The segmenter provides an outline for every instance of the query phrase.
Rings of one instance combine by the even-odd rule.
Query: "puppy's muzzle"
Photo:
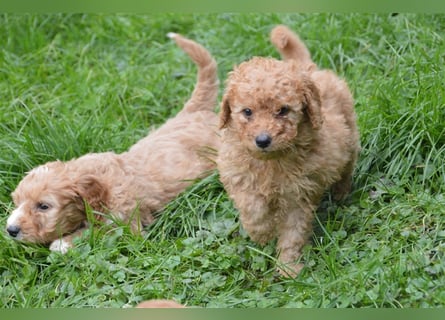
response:
[[[265,133],[260,133],[255,139],[255,143],[257,147],[263,149],[267,148],[271,144],[272,140],[272,138],[269,134]]]
[[[11,225],[13,226],[8,226],[6,230],[11,237],[16,238],[18,234],[19,234],[21,230],[19,226]]]

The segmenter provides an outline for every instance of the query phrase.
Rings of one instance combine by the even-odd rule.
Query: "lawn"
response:
[[[12,206],[10,194],[27,171],[44,162],[56,159],[66,160],[89,152],[124,151],[149,131],[178,112],[191,93],[197,69],[166,35],[169,31],[178,32],[198,41],[211,51],[218,63],[221,91],[227,74],[234,65],[255,55],[279,57],[267,37],[275,24],[286,24],[302,36],[319,66],[334,70],[348,82],[355,98],[361,136],[362,152],[355,172],[353,192],[345,203],[334,203],[327,193],[318,211],[310,244],[305,248],[303,258],[306,267],[296,279],[280,278],[275,271],[276,263],[273,242],[263,247],[251,242],[240,226],[237,213],[219,182],[217,173],[197,183],[169,204],[144,238],[132,235],[126,226],[116,226],[113,231],[102,229],[92,230],[76,243],[76,248],[65,255],[51,252],[44,247],[13,242],[4,231],[0,232],[0,307],[130,307],[145,299],[170,298],[189,306],[210,307],[427,307],[445,306],[445,125],[445,40],[445,15],[391,14],[221,14],[98,15],[68,14],[36,15],[0,14],[0,191],[0,223],[2,230]]]

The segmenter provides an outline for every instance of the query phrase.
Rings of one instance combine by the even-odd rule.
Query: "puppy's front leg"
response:
[[[234,201],[240,212],[240,219],[243,227],[246,231],[251,239],[255,242],[263,245],[275,237],[275,223],[273,214],[270,211],[268,204],[264,198],[264,197],[251,193],[239,193],[234,196]]]
[[[304,265],[296,262],[301,254],[301,249],[305,244],[312,228],[313,212],[314,208],[311,206],[303,208],[299,207],[293,209],[285,214],[282,221],[279,225],[278,232],[277,250],[279,254],[278,260],[282,265],[278,267],[278,272],[282,275],[288,277],[296,277],[302,269]]]
[[[75,237],[79,237],[87,228],[88,227],[84,227],[79,229],[73,233],[55,240],[50,244],[49,249],[52,251],[59,252],[63,254],[66,254],[71,247],[72,249],[73,243],[72,245],[73,240]]]

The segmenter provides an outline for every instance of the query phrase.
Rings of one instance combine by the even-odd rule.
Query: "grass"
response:
[[[4,35],[0,53],[0,222],[3,227],[12,207],[10,194],[26,172],[37,165],[53,159],[66,160],[86,153],[113,150],[121,152],[178,111],[189,96],[195,80],[195,66],[166,36],[167,31],[180,32],[202,43],[212,52],[219,64],[219,75],[222,82],[233,65],[255,55],[279,57],[268,41],[268,33],[274,25],[282,22],[301,34],[319,66],[334,70],[348,81],[355,98],[363,148],[355,175],[354,190],[346,203],[334,203],[327,195],[319,208],[311,244],[306,247],[303,257],[306,267],[297,279],[282,279],[275,274],[274,243],[261,247],[250,241],[238,222],[237,213],[218,180],[217,173],[196,184],[169,204],[159,219],[143,238],[132,235],[125,226],[116,226],[113,231],[102,229],[90,230],[67,255],[52,253],[45,247],[16,243],[0,232],[0,307],[128,307],[150,298],[171,298],[190,306],[213,307],[436,307],[445,305],[445,209],[444,182],[445,128],[444,15],[397,14],[220,14],[94,15],[69,14],[37,15],[4,14],[0,16],[0,34]]]

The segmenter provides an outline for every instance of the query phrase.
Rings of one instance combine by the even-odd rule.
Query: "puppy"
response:
[[[134,232],[140,232],[143,227],[153,222],[153,215],[184,190],[196,179],[206,177],[215,167],[215,151],[219,149],[218,117],[213,110],[217,103],[218,83],[216,62],[204,47],[179,35],[171,33],[169,37],[173,38],[198,66],[197,82],[191,97],[180,112],[162,126],[134,145],[126,152],[118,155],[112,152],[88,154],[67,162],[56,161],[47,163],[30,171],[23,179],[12,194],[15,208],[7,220],[6,230],[12,238],[25,242],[49,244],[50,250],[64,252],[72,245],[72,238],[80,234],[87,226],[87,212],[94,212],[93,221],[108,221],[117,219],[129,224]]]
[[[222,144],[219,150],[217,163],[221,181],[240,213],[241,223],[252,240],[261,244],[277,238],[277,249],[279,253],[279,271],[282,275],[295,277],[302,267],[297,261],[312,229],[313,215],[325,190],[331,187],[335,199],[342,199],[350,192],[353,171],[359,151],[359,137],[353,105],[353,99],[346,83],[329,70],[318,70],[307,49],[300,39],[285,26],[278,26],[271,32],[271,41],[278,49],[285,61],[256,57],[235,67],[229,74],[221,106],[220,121]]]
[[[180,304],[173,300],[161,299],[154,299],[150,300],[147,300],[142,302],[137,305],[136,304],[136,308],[185,308],[185,306],[181,304]]]

